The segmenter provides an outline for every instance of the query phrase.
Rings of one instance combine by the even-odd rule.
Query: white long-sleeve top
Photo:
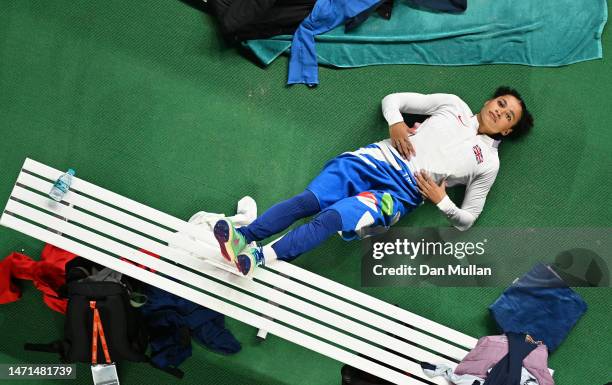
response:
[[[427,171],[438,184],[445,178],[448,186],[461,184],[466,186],[464,198],[460,208],[447,196],[437,205],[454,227],[462,231],[470,228],[482,211],[485,203],[486,197],[493,184],[499,169],[498,146],[499,142],[486,135],[478,134],[479,122],[465,102],[455,95],[443,94],[396,93],[386,96],[382,101],[382,112],[389,125],[403,121],[402,113],[430,115],[418,128],[415,134],[409,138],[417,154],[408,161],[404,160],[391,144],[390,139],[378,143],[386,146],[405,162],[413,173],[419,170]]]

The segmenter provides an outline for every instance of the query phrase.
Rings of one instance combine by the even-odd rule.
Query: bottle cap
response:
[[[73,176],[75,175],[75,170],[71,168],[69,168],[67,172],[69,174]]]

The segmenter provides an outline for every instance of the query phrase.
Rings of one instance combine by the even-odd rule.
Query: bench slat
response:
[[[354,289],[340,284],[334,281],[288,263],[270,264],[269,268],[322,289],[342,298],[349,300],[367,308],[385,315],[389,316],[435,335],[446,339],[470,350],[476,345],[477,339],[453,329],[393,305]]]

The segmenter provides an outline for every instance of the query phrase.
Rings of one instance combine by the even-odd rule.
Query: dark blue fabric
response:
[[[174,311],[170,310],[160,310],[146,321],[151,337],[150,341],[151,353],[151,360],[154,365],[161,368],[174,367],[178,366],[192,354],[189,331],[180,315]]]
[[[332,210],[328,210],[321,213],[310,222],[300,226],[290,231],[278,241],[272,245],[278,259],[289,261],[294,259],[298,256],[314,248],[335,233],[341,230],[342,224],[340,214]]]
[[[278,233],[284,230],[298,220],[315,214],[320,211],[318,200],[314,194],[308,190],[305,191],[289,199],[274,205],[265,212],[249,225],[236,229],[244,235],[248,243],[261,240]]]
[[[356,28],[368,19],[371,14],[376,11],[379,15],[388,20],[390,19],[393,5],[393,0],[385,0],[376,4],[369,9],[362,12],[354,17],[348,19],[345,24],[345,32],[348,32]]]
[[[539,263],[529,272],[507,289],[501,295],[489,308],[493,317],[504,333],[512,332],[529,334],[536,340],[542,340],[550,352],[554,351],[565,338],[578,319],[587,311],[587,304],[575,291],[570,288],[554,273],[550,267]]]
[[[388,20],[390,19],[393,5],[393,0],[385,0],[364,11],[348,20],[345,25],[345,32],[351,31],[359,26],[368,19],[371,14],[375,11],[384,18]],[[439,11],[444,12],[464,12],[467,8],[467,0],[413,0],[412,3],[417,6]]]
[[[295,32],[292,39],[291,50],[291,55],[289,63],[289,71],[287,84],[303,83],[309,85],[315,85],[319,83],[318,78],[318,70],[314,36],[326,32],[336,27],[348,19],[355,16],[377,4],[381,0],[318,0],[315,5],[312,11]]]
[[[139,308],[142,313],[150,333],[151,355],[151,361],[160,368],[175,367],[179,365],[190,356],[192,351],[191,342],[191,337],[213,351],[226,354],[231,354],[240,351],[241,345],[224,326],[224,315],[155,287],[147,285],[143,291],[148,298],[146,304]]]
[[[508,346],[509,352],[492,368],[483,385],[520,385],[521,376],[523,361],[538,345],[533,343],[529,343],[525,341],[526,334],[510,333],[506,333],[508,340]]]
[[[445,12],[464,12],[467,8],[467,0],[410,0],[411,3],[415,5],[432,9]]]

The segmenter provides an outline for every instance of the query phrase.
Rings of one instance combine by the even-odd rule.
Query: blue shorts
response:
[[[366,155],[357,156],[350,153],[345,153],[329,161],[321,172],[307,187],[318,199],[321,210],[334,210],[340,214],[342,221],[342,237],[347,240],[375,235],[383,232],[405,215],[422,203],[422,196],[418,190],[413,176],[405,164],[398,159],[401,169],[397,169],[388,163]],[[364,161],[364,156],[368,161]]]

